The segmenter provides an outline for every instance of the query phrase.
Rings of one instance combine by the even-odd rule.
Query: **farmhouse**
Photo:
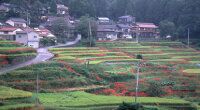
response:
[[[8,40],[12,40],[15,41],[16,39],[16,32],[18,31],[22,31],[22,29],[15,27],[4,27],[0,29],[0,36]]]
[[[117,39],[117,29],[116,25],[98,25],[97,34],[97,39],[100,40],[107,40],[108,39],[113,40]]]
[[[14,40],[20,43],[25,46],[36,48],[39,48],[39,40],[40,40],[39,36],[36,32],[32,31],[17,31],[16,34],[16,40]]]
[[[5,22],[14,27],[22,28],[26,27],[26,21],[24,19],[20,18],[11,18],[9,19]]]
[[[139,38],[142,39],[154,39],[159,37],[158,27],[159,29],[159,27],[152,23],[148,23],[136,22],[136,23],[134,26],[133,24],[131,30],[133,34],[134,32],[134,36],[138,31],[139,35]]]

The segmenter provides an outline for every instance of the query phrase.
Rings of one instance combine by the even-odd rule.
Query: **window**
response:
[[[37,36],[34,36],[34,38],[37,38]]]
[[[21,38],[23,36],[20,35],[17,37]]]

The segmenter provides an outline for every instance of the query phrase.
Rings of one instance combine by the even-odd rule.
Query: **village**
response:
[[[22,18],[15,18],[11,17],[5,21],[1,22],[0,23],[0,36],[8,40],[10,40],[18,42],[22,45],[30,47],[38,48],[42,46],[46,45],[44,40],[42,39],[47,39],[51,41],[51,45],[55,45],[57,42],[57,36],[49,29],[53,24],[53,22],[61,18],[64,19],[67,24],[68,29],[66,33],[65,34],[65,39],[76,36],[75,33],[75,25],[81,21],[77,19],[71,19],[74,18],[70,16],[68,10],[70,9],[66,6],[61,4],[57,4],[57,15],[61,15],[59,16],[40,16],[40,18],[45,20],[45,22],[40,24],[38,27],[29,27],[30,21],[29,17],[27,13],[25,13],[27,18],[26,20]],[[131,40],[136,39],[137,34],[139,35],[139,39],[157,39],[160,37],[159,32],[159,27],[152,23],[136,22],[136,18],[131,16],[132,15],[127,15],[119,17],[117,22],[115,22],[107,17],[97,17],[96,19],[97,27],[95,39],[98,40],[110,40],[127,39]],[[0,5],[0,12],[3,13],[7,13],[11,8],[17,11],[17,6],[10,4],[3,3],[1,4]],[[48,9],[44,9],[43,8],[42,13],[48,13]],[[58,24],[61,25],[63,24]]]
[[[0,110],[200,110],[200,41],[199,37],[200,33],[200,0],[0,0]]]

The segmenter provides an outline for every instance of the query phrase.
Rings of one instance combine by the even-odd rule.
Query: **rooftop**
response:
[[[0,29],[0,31],[10,31],[11,32],[17,30],[15,29],[19,29],[20,28],[12,27],[4,27]]]
[[[138,27],[137,26],[139,27],[150,28],[158,28],[158,26],[157,26],[153,23],[148,23],[136,22],[136,26],[132,26],[134,27]]]
[[[20,18],[10,18],[9,20],[16,22],[26,23],[26,21],[24,19]]]
[[[119,17],[120,18],[128,18],[133,16],[130,15],[127,15]]]

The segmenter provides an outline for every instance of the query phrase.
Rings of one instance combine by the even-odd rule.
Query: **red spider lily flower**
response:
[[[99,80],[104,80],[98,76],[96,76],[96,79]]]

